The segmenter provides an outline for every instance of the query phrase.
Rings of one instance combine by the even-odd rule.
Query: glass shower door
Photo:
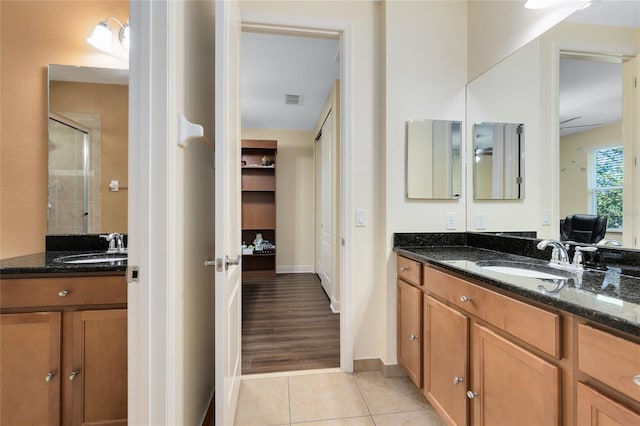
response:
[[[49,168],[48,191],[48,234],[79,234],[88,232],[88,202],[89,144],[89,132],[81,126],[62,117],[49,117]]]

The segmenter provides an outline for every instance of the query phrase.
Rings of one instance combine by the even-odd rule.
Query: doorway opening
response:
[[[243,273],[242,374],[251,374],[340,367],[341,326],[340,311],[341,202],[340,197],[340,85],[342,66],[340,62],[341,32],[274,27],[260,24],[243,23],[242,32],[241,90],[242,140],[277,141],[277,151],[274,162],[276,181],[274,190],[276,226],[271,234],[276,241],[269,241],[275,252],[274,270],[268,274]],[[267,234],[255,228],[255,241],[243,234],[246,257],[256,246],[252,243]]]

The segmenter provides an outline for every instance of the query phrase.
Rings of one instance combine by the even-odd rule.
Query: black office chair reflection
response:
[[[606,232],[607,222],[607,217],[594,215],[582,214],[574,214],[566,217],[561,223],[560,241],[572,241],[580,243],[595,244],[604,238]]]

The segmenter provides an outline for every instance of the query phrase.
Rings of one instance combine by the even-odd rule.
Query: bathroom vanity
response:
[[[57,254],[43,253],[2,260],[0,270],[0,352],[1,390],[0,423],[10,425],[42,424],[53,425],[77,425],[84,424],[127,425],[127,285],[125,277],[126,261],[108,262],[100,264],[63,264],[53,261]]]
[[[548,271],[548,261],[466,244],[449,245],[401,246],[396,243],[398,304],[398,360],[447,424],[462,425],[528,424],[533,425],[640,425],[640,279],[622,274],[586,270],[580,274],[570,275],[558,270],[559,277],[545,278],[537,272]],[[532,265],[524,276],[492,270],[484,265]],[[528,243],[535,248],[535,239]]]

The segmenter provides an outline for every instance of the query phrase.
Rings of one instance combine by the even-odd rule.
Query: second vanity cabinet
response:
[[[399,258],[397,272],[398,276],[397,285],[398,338],[397,339],[399,363],[404,366],[410,378],[418,387],[422,387],[422,367],[423,363],[422,352],[422,338],[423,334],[422,321],[422,279],[422,263],[405,258]]]
[[[0,279],[0,365],[1,377],[0,424],[7,425],[45,424],[84,425],[90,424],[113,425],[126,425],[127,419],[127,338],[126,281],[124,276],[97,276],[91,277],[28,278]]]
[[[640,337],[627,334],[568,312],[491,289],[481,282],[398,255],[398,360],[447,424],[452,425],[618,425],[623,426],[640,425]],[[414,302],[422,298],[420,309]],[[422,381],[414,376],[422,372]]]
[[[519,341],[528,342],[536,348],[554,355],[559,353],[559,316],[517,301],[442,272],[425,266],[423,276],[425,289],[424,302],[424,325],[425,329],[424,356],[425,360],[423,392],[449,424],[464,425],[468,424],[481,425],[509,424],[528,425],[560,425],[560,368],[524,347]]]

